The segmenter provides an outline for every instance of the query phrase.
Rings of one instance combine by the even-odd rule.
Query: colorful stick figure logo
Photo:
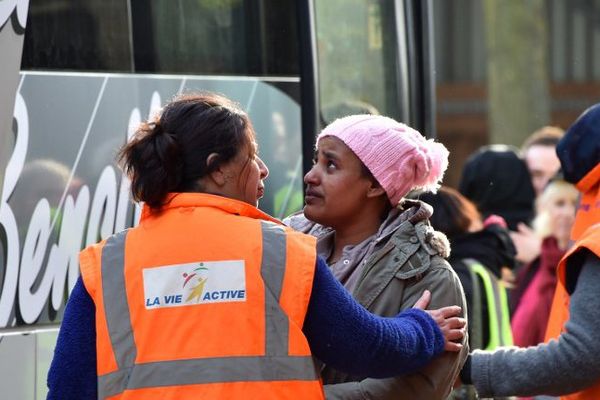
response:
[[[199,275],[200,271],[209,269],[203,267],[203,263],[199,263],[199,267],[194,269],[191,273],[183,273],[184,282],[183,287],[185,288],[188,283],[191,282],[190,285],[190,293],[185,301],[185,302],[189,302],[195,299],[197,304],[201,300],[203,291],[207,278]]]

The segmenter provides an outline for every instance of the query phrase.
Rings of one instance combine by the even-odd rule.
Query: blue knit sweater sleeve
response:
[[[427,313],[416,309],[406,310],[393,319],[374,316],[356,302],[331,274],[324,260],[318,258],[309,307],[303,329],[314,355],[324,362],[338,369],[352,374],[376,377],[395,376],[417,370],[443,351],[444,339],[440,330]],[[49,390],[47,400],[97,399],[95,307],[80,278],[71,293],[65,312],[47,380]]]
[[[444,350],[444,337],[434,320],[424,311],[417,309],[409,309],[392,318],[379,317],[372,314],[354,300],[341,284],[334,278],[324,260],[319,257],[317,264],[309,306],[303,329],[314,355],[327,364],[337,369],[354,375],[378,378],[395,376],[416,371],[427,364]]]
[[[63,318],[47,380],[49,390],[47,400],[60,400],[97,399],[97,391],[96,358],[95,306],[84,286],[80,277],[70,295]]]

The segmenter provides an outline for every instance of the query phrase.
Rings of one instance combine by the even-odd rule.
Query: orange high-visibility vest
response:
[[[576,184],[577,189],[581,192],[577,213],[571,233],[571,239],[576,240],[589,226],[600,222],[600,162]]]
[[[311,293],[316,257],[315,238],[290,230],[249,204],[213,195],[184,193],[174,195],[159,214],[144,208],[139,226],[119,233],[80,252],[80,262],[83,281],[96,306],[96,344],[99,399],[183,400],[188,399],[324,399],[322,385],[302,329]]]
[[[546,342],[553,339],[557,339],[563,331],[566,323],[569,318],[569,310],[570,296],[566,289],[566,274],[567,262],[570,256],[583,248],[587,249],[600,257],[600,218],[597,217],[597,212],[589,207],[584,207],[583,211],[581,205],[590,204],[589,200],[593,198],[597,198],[598,188],[596,185],[595,190],[582,190],[586,195],[581,199],[586,201],[581,203],[577,218],[578,222],[574,228],[572,234],[572,238],[576,240],[575,244],[565,255],[559,263],[557,272],[558,282],[554,297],[546,333]],[[595,400],[600,399],[600,381],[595,385],[582,391],[561,397],[561,399],[574,400]],[[591,171],[597,173],[600,169],[597,168]],[[596,209],[600,204],[595,204]],[[587,174],[583,181],[589,176]],[[579,183],[577,188],[581,189]]]

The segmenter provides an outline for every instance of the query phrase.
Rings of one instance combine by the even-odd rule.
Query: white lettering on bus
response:
[[[17,226],[14,214],[8,204],[8,200],[14,189],[24,164],[28,142],[28,122],[27,109],[23,97],[18,93],[15,102],[15,115],[19,129],[22,134],[17,135],[14,151],[6,167],[2,193],[0,200],[0,222],[5,232],[6,238],[5,251],[6,261],[4,281],[0,295],[0,327],[5,327],[9,322],[13,309],[19,273],[19,260],[20,246]]]
[[[17,20],[21,28],[25,28],[26,24],[29,0],[2,0],[0,3],[0,27],[4,26],[4,25],[9,19],[15,9],[16,9],[16,14]]]
[[[67,195],[61,209],[61,222],[56,243],[49,243],[52,226],[52,217],[50,204],[46,198],[40,198],[32,214],[23,245],[22,254],[15,215],[8,202],[17,184],[25,163],[29,138],[29,120],[27,106],[21,94],[17,94],[14,114],[18,128],[15,146],[5,172],[5,178],[0,199],[0,224],[6,235],[6,262],[4,280],[0,294],[0,328],[11,325],[18,290],[18,306],[23,322],[33,324],[39,317],[51,293],[51,307],[57,311],[63,304],[66,280],[70,293],[79,275],[78,254],[82,247],[93,243],[127,227],[127,214],[131,203],[129,197],[129,180],[122,174],[118,184],[115,169],[110,165],[105,166],[100,175],[92,198],[88,185],[82,185],[75,198],[71,195]],[[127,138],[131,137],[141,121],[141,112],[135,107],[130,114]],[[154,91],[149,115],[153,115],[160,107],[160,96]],[[137,225],[142,207],[135,205],[133,223]],[[45,270],[43,263],[49,247],[49,252]],[[43,276],[38,277],[43,269]]]

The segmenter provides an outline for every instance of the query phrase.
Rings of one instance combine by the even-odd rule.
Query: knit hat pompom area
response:
[[[317,143],[324,137],[333,136],[343,141],[365,165],[384,189],[392,205],[397,205],[405,195],[412,190],[417,189],[428,191],[436,191],[448,166],[448,160],[449,152],[443,144],[425,138],[416,130],[406,125],[387,117],[370,115],[353,115],[336,120],[325,128],[317,138]]]

